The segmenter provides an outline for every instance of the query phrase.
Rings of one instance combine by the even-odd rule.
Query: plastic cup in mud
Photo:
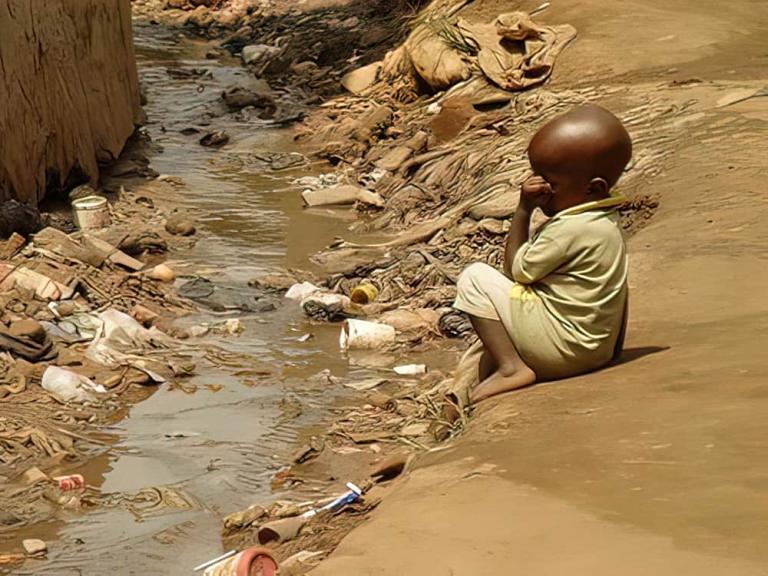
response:
[[[353,319],[349,319],[344,322],[341,331],[339,341],[342,350],[362,349],[376,349],[385,347],[395,342],[396,330],[392,326],[366,321]]]
[[[72,202],[73,215],[75,223],[78,228],[82,230],[90,230],[108,227],[112,223],[106,198],[99,196],[87,196],[76,200]]]
[[[380,293],[377,288],[371,284],[361,284],[353,289],[351,296],[351,302],[358,304],[368,304],[375,301]]]
[[[57,485],[61,491],[69,491],[85,488],[85,478],[80,474],[73,474],[71,475],[55,477],[52,479],[59,484]]]
[[[277,576],[279,569],[278,563],[269,551],[263,548],[257,547],[251,547],[231,557],[225,559],[207,568],[203,574],[205,576]]]

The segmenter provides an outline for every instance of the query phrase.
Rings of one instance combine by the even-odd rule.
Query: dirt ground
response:
[[[764,188],[768,102],[763,97],[723,106],[737,90],[764,87],[768,43],[759,30],[768,15],[764,3],[654,2],[613,3],[560,1],[540,17],[546,22],[569,22],[578,29],[579,37],[560,57],[550,89],[590,84],[600,90],[618,85],[631,87],[633,95],[652,94],[674,106],[695,100],[696,117],[652,179],[641,184],[660,197],[660,207],[648,225],[631,239],[631,322],[623,363],[598,373],[514,393],[479,408],[466,433],[444,450],[420,459],[417,469],[313,574],[632,574],[765,574],[768,557],[764,543],[768,530],[768,468],[763,460],[766,399],[762,350],[766,341],[768,235],[761,223],[768,213]],[[481,2],[473,9],[492,13],[507,2]],[[649,137],[661,142],[666,135],[651,128]]]

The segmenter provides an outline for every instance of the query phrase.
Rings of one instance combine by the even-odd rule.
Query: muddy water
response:
[[[309,324],[295,306],[281,305],[273,312],[240,316],[246,331],[237,337],[203,339],[200,346],[218,345],[237,355],[231,367],[204,369],[182,387],[164,386],[147,400],[133,407],[127,418],[106,432],[118,438],[113,452],[98,456],[78,471],[103,493],[130,494],[152,487],[173,488],[185,503],[131,512],[118,507],[65,516],[47,526],[34,526],[21,535],[49,540],[49,556],[46,562],[29,561],[19,573],[52,574],[188,574],[195,565],[222,553],[219,537],[222,516],[251,504],[271,500],[270,477],[300,436],[329,416],[327,406],[354,399],[342,386],[311,377],[326,368],[337,376],[371,371],[350,365],[338,352],[338,327]],[[158,173],[182,176],[187,186],[167,201],[191,212],[197,220],[200,238],[194,248],[176,256],[174,267],[183,274],[199,274],[248,294],[247,281],[261,271],[284,266],[307,266],[307,256],[347,229],[349,213],[304,212],[294,178],[312,173],[311,168],[287,173],[244,171],[236,157],[250,151],[291,150],[289,135],[255,121],[246,124],[215,120],[216,129],[227,128],[233,142],[219,151],[197,145],[198,136],[184,136],[179,130],[203,121],[207,104],[215,101],[224,86],[250,81],[237,63],[205,60],[206,45],[176,38],[157,28],[137,26],[135,35],[141,77],[148,94],[148,129],[154,142],[163,147],[150,160]],[[212,76],[200,79],[172,79],[167,68],[206,68]],[[213,314],[201,314],[183,320],[187,323],[213,322],[224,318]],[[316,337],[302,344],[297,337],[309,332]]]

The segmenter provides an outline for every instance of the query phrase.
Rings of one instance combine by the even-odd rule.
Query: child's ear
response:
[[[610,188],[606,180],[602,178],[593,178],[589,183],[588,190],[588,194],[592,196],[608,196]]]

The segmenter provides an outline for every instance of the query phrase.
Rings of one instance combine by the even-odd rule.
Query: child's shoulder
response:
[[[621,230],[619,213],[614,210],[591,210],[582,212],[567,214],[555,217],[544,225],[539,231],[565,245],[588,243],[623,242],[623,234]]]

